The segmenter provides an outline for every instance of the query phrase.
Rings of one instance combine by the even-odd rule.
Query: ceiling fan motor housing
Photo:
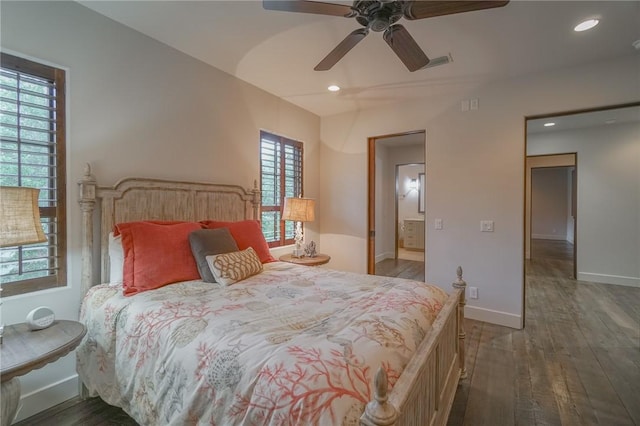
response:
[[[501,7],[507,4],[510,0],[439,1],[417,0],[354,0],[351,6],[320,1],[298,0],[262,0],[265,9],[270,10],[307,13],[342,17],[347,18],[355,18],[362,27],[351,32],[327,55],[313,69],[317,71],[326,71],[330,69],[346,54],[365,38],[370,31],[383,32],[382,37],[409,71],[412,72],[426,68],[431,62],[425,53],[405,27],[397,22],[403,17],[409,20],[414,20],[484,9]],[[432,65],[449,62],[441,61]]]
[[[357,10],[358,14],[355,19],[362,25],[375,32],[380,32],[385,30],[400,19],[403,15],[403,10],[401,2],[396,1],[388,2],[365,0],[356,0],[353,5],[353,9]]]

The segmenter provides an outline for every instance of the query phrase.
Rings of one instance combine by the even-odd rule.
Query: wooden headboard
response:
[[[259,219],[260,191],[254,182],[254,189],[246,189],[240,186],[221,184],[188,182],[139,178],[126,178],[119,181],[112,187],[99,187],[88,163],[79,184],[80,190],[79,201],[82,212],[82,295],[86,293],[91,286],[103,282],[109,282],[108,236],[115,224],[119,223],[144,220],[191,221],[210,220],[236,221],[246,219]],[[99,241],[101,257],[100,273],[94,278],[94,255],[95,241]],[[99,205],[99,240],[94,239],[94,212],[97,201]]]

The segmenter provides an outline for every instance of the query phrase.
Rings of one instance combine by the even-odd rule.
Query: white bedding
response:
[[[196,281],[173,284],[125,298],[120,288],[106,285],[92,287],[83,302],[80,320],[88,326],[88,333],[77,351],[79,376],[93,395],[100,395],[107,403],[121,407],[142,425],[261,425],[356,424],[366,402],[372,399],[372,377],[381,364],[388,374],[391,388],[424,337],[448,295],[437,287],[410,280],[348,273],[276,262],[264,265],[264,272],[227,287]]]

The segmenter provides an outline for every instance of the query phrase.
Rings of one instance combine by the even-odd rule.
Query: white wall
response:
[[[322,178],[321,199],[331,199],[331,203],[340,208],[322,208],[322,245],[332,251],[332,263],[339,268],[361,272],[366,271],[366,158],[367,136],[398,133],[426,128],[427,227],[432,226],[432,218],[443,218],[444,230],[427,232],[427,280],[448,289],[455,276],[455,267],[462,264],[468,284],[479,288],[479,299],[468,301],[467,316],[515,327],[522,325],[523,280],[524,152],[525,116],[630,102],[640,98],[638,73],[640,57],[632,56],[625,59],[611,58],[604,64],[584,64],[579,67],[498,82],[482,87],[470,85],[447,97],[437,97],[371,110],[336,115],[322,118],[321,174]],[[479,98],[480,109],[476,111],[460,112],[460,99]],[[480,233],[481,219],[495,220],[495,233]]]
[[[90,162],[100,185],[110,185],[125,176],[138,176],[238,184],[251,188],[259,176],[259,130],[263,129],[304,142],[305,195],[317,198],[319,194],[319,150],[320,118],[314,115],[102,16],[74,2],[15,2],[2,1],[0,38],[3,50],[56,65],[67,70],[68,119],[67,140],[67,198],[69,273],[67,287],[3,299],[2,320],[8,324],[24,321],[27,311],[41,305],[51,306],[60,319],[77,319],[80,303],[80,211],[77,201],[77,181],[81,178],[84,164]],[[24,406],[18,418],[24,418],[78,394],[74,354],[22,377]],[[307,238],[318,240],[321,214],[316,221],[306,226]],[[332,204],[318,200],[317,209],[332,210]]]
[[[640,123],[605,125],[570,131],[560,131],[529,135],[526,148],[532,156],[544,153],[577,152],[577,265],[578,279],[582,280],[624,285],[640,286]]]
[[[532,211],[532,238],[542,239],[563,240],[567,240],[567,218],[570,212],[570,204],[568,175],[566,168],[538,168],[532,170],[532,201],[531,205]]]

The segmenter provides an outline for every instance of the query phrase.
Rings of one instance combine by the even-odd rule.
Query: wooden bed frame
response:
[[[194,221],[210,219],[232,221],[247,219],[259,219],[260,193],[255,184],[253,189],[245,189],[239,186],[136,178],[128,178],[121,180],[112,187],[99,187],[88,164],[82,179],[79,183],[80,191],[79,201],[82,212],[82,291],[83,297],[92,285],[109,281],[108,235],[116,223],[141,220],[161,220]],[[431,330],[427,335],[389,393],[386,374],[381,367],[376,374],[374,381],[375,399],[368,403],[361,417],[361,424],[366,426],[445,425],[452,405],[459,379],[466,377],[464,361],[464,344],[465,334],[463,326],[466,284],[462,278],[462,269],[458,267],[454,288],[434,322]],[[94,263],[94,253],[98,248],[94,241],[94,220],[96,203],[99,207],[100,270]],[[87,397],[86,389],[81,385],[81,397]]]

